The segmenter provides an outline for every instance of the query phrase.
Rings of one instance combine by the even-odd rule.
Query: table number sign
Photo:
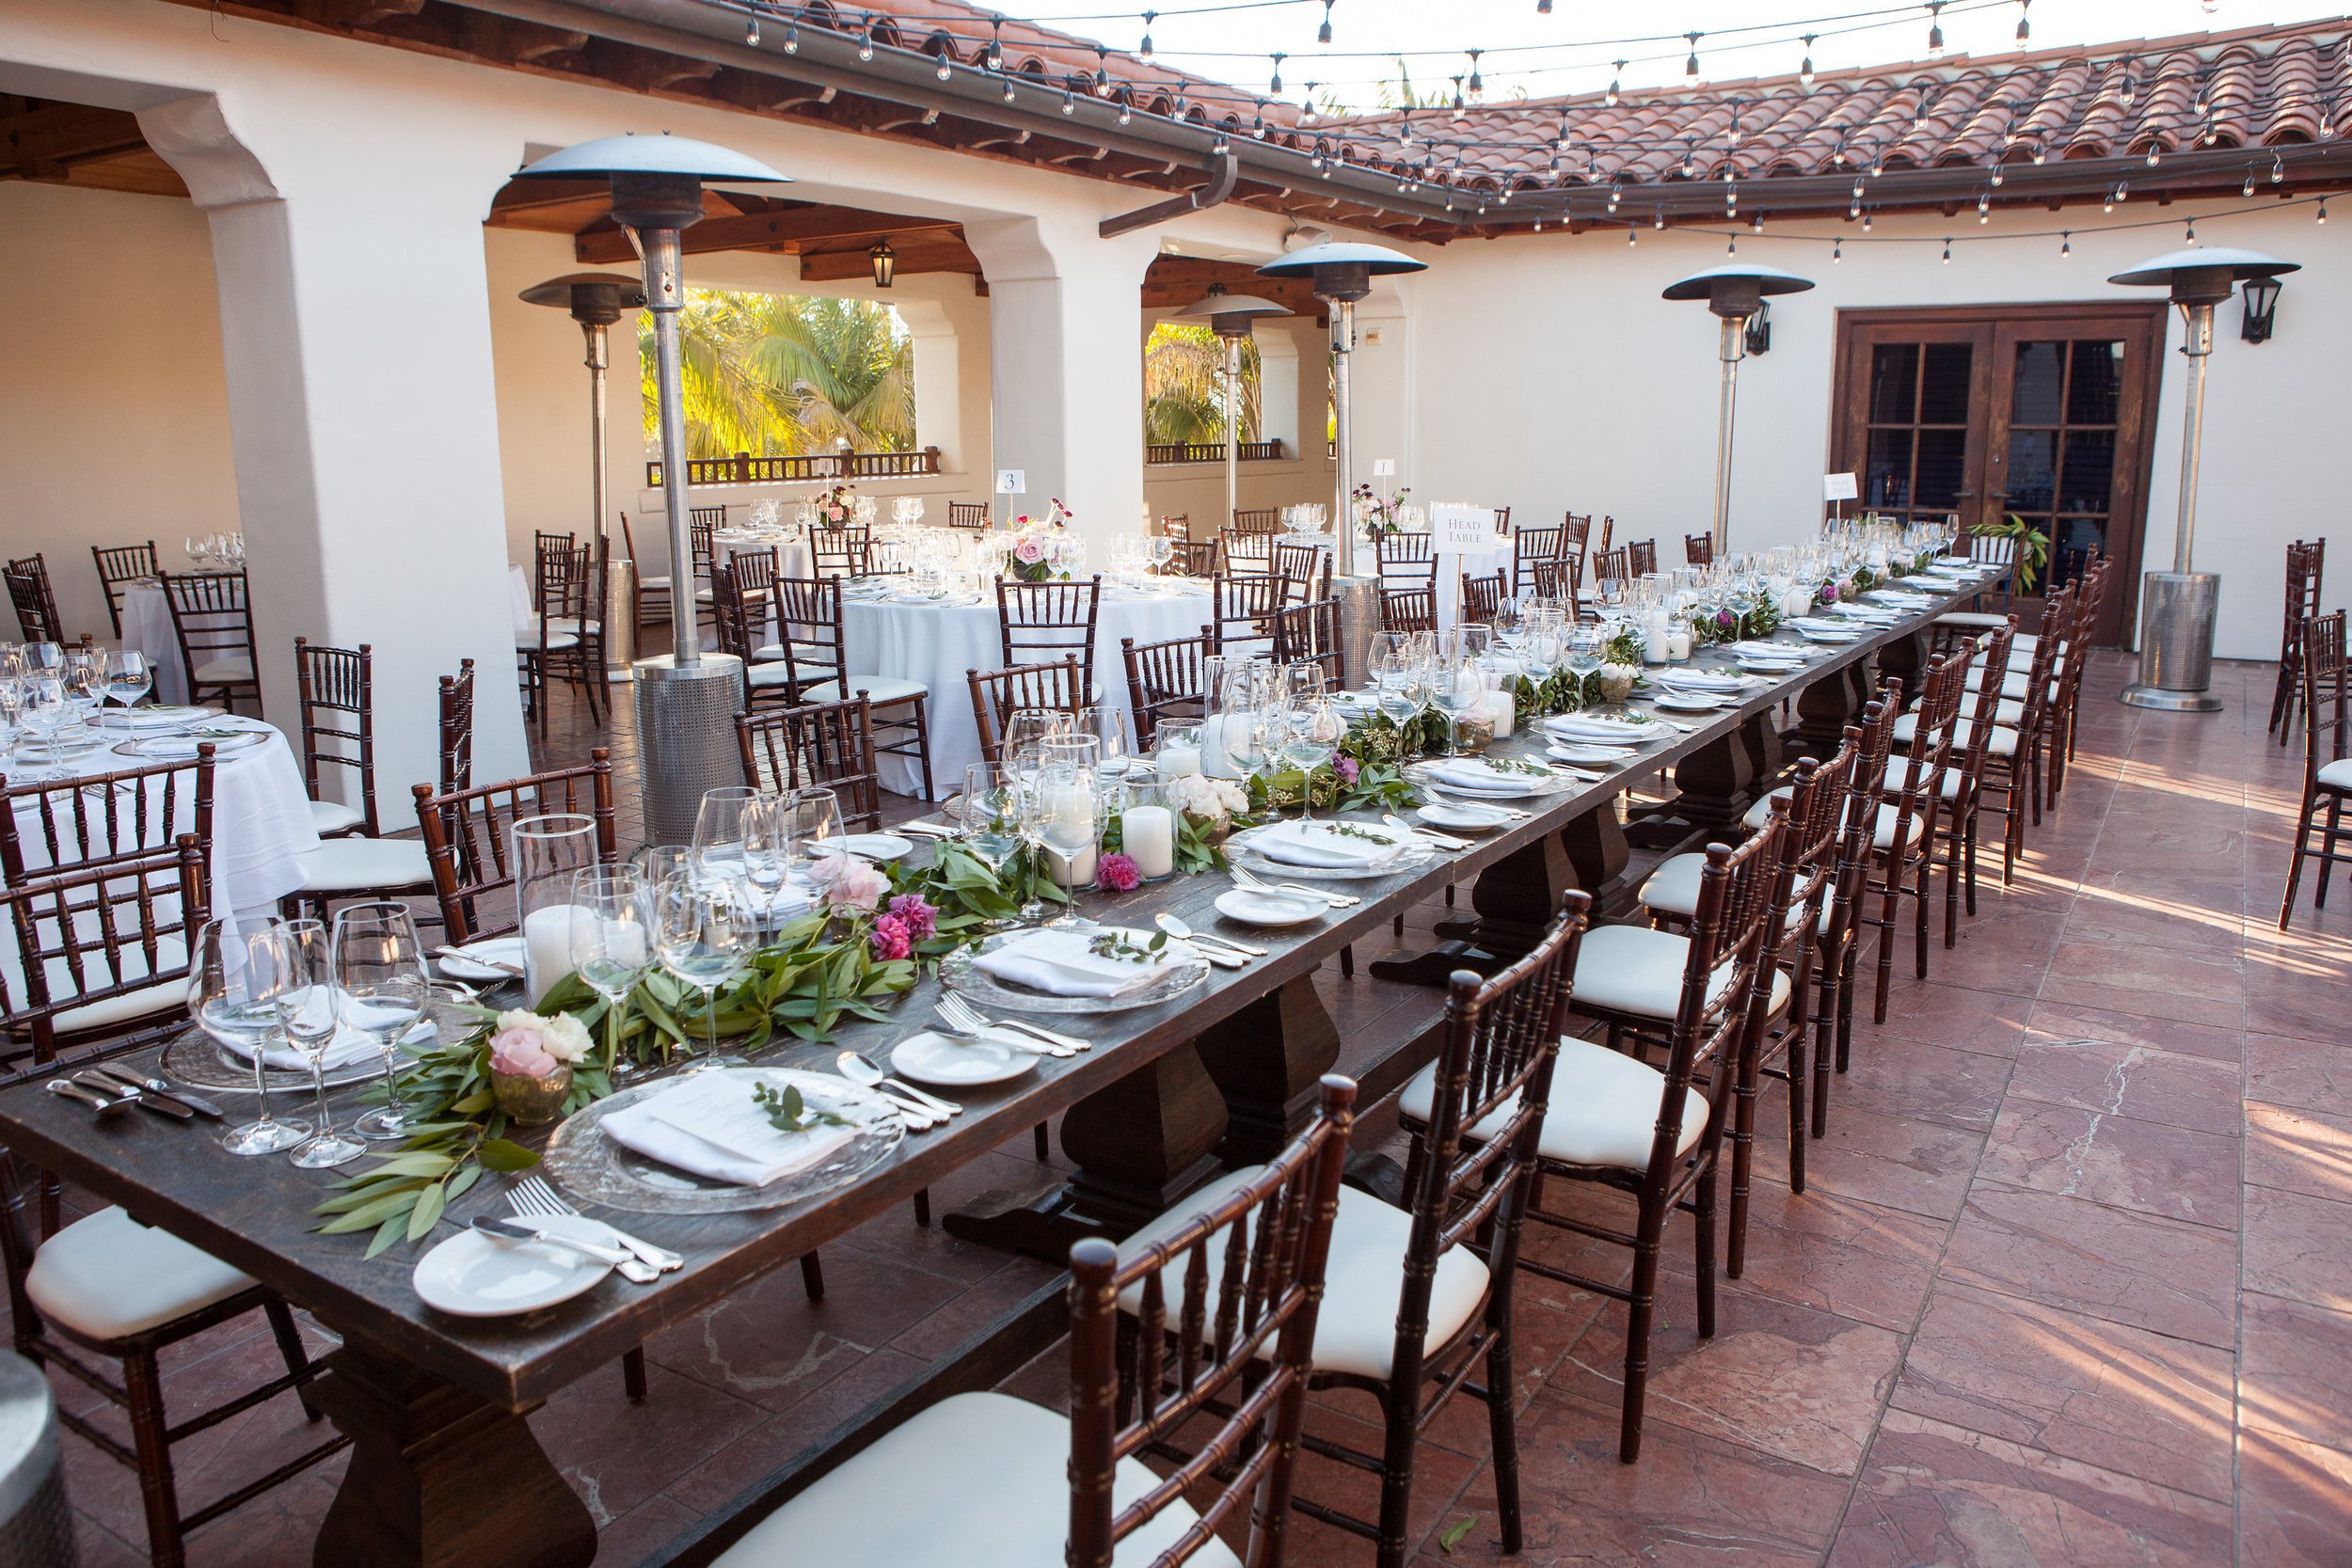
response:
[[[1824,499],[1832,502],[1857,499],[1858,493],[1856,474],[1852,472],[1828,474],[1824,476]]]
[[[1438,503],[1431,507],[1432,547],[1437,551],[1478,553],[1496,548],[1498,542],[1497,515],[1493,509],[1448,503]]]

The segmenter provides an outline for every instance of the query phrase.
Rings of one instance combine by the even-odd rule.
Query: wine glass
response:
[[[1456,753],[1456,727],[1461,718],[1484,703],[1484,682],[1474,660],[1466,656],[1459,629],[1439,634],[1438,655],[1428,681],[1429,705],[1447,720],[1444,748],[1447,756]]]
[[[39,671],[20,679],[22,726],[28,736],[44,748],[48,758],[48,765],[36,768],[32,776],[35,781],[49,781],[64,776],[66,770],[58,765],[58,736],[72,713],[66,704],[64,685],[60,675],[53,671]]]
[[[1091,881],[1089,862],[1098,843],[1103,818],[1101,780],[1095,767],[1086,763],[1056,760],[1042,768],[1033,790],[1036,800],[1036,834],[1041,846],[1068,863],[1073,887]],[[1048,923],[1048,928],[1072,929],[1092,924],[1077,913],[1073,901],[1059,917]]]
[[[62,669],[64,664],[63,649],[56,641],[43,641],[24,643],[20,653],[25,672],[54,673]]]
[[[1116,776],[1123,773],[1133,760],[1125,710],[1120,706],[1106,704],[1089,706],[1081,710],[1077,726],[1078,734],[1093,737],[1099,744],[1100,768],[1105,775]]]
[[[1331,760],[1336,752],[1336,746],[1346,726],[1329,698],[1318,692],[1301,695],[1291,701],[1286,710],[1280,751],[1281,759],[1302,769],[1302,822],[1311,821],[1311,782],[1314,769]]]
[[[803,786],[785,800],[786,835],[795,859],[812,861],[848,853],[843,841],[843,822],[837,793],[827,786]]]
[[[705,1067],[745,1066],[740,1055],[721,1055],[718,1047],[716,993],[743,970],[749,959],[748,933],[740,911],[729,897],[685,876],[673,876],[655,892],[654,951],[663,969],[702,993],[708,1046]]]
[[[79,729],[103,708],[105,699],[103,679],[90,661],[70,662],[60,674],[63,696],[70,721],[65,727]]]
[[[1008,721],[1000,747],[1001,755],[1017,768],[1026,769],[1034,766],[1040,743],[1049,736],[1073,729],[1075,721],[1073,715],[1064,709],[1026,707],[1015,710]]]
[[[1020,785],[1013,774],[1003,765],[981,762],[967,765],[959,803],[959,824],[961,843],[999,879],[1020,852],[1019,821]],[[996,929],[1019,925],[1019,920],[996,920],[989,923]]]
[[[199,934],[189,977],[188,1008],[199,1026],[215,1041],[252,1063],[258,1103],[257,1118],[224,1132],[221,1147],[235,1156],[255,1156],[290,1148],[310,1135],[308,1122],[277,1119],[268,1101],[266,1050],[281,1030],[278,998],[291,984],[276,922],[249,931],[230,919],[208,921]]]
[[[307,1169],[334,1168],[365,1152],[365,1141],[334,1129],[324,1078],[326,1057],[340,1026],[330,934],[325,924],[312,918],[285,921],[276,927],[278,958],[286,982],[274,997],[278,1022],[289,1043],[303,1055],[311,1069],[316,1102],[316,1132],[294,1148],[290,1158],[294,1166]]]
[[[792,816],[789,797],[762,796],[745,815],[742,867],[744,887],[755,904],[763,930],[775,925],[775,907],[789,881],[793,859]]]
[[[105,694],[126,709],[143,700],[152,689],[153,672],[146,655],[137,649],[125,648],[112,652],[107,657],[104,669]]]
[[[1598,670],[1604,661],[1604,641],[1598,629],[1581,626],[1569,628],[1561,641],[1559,655],[1561,664],[1578,681],[1580,702],[1584,679]]]
[[[696,867],[709,882],[722,883],[742,879],[746,818],[761,796],[755,787],[739,785],[706,789],[699,803],[692,843]]]
[[[1284,711],[1279,705],[1274,707],[1252,707],[1228,712],[1224,736],[1229,759],[1247,782],[1266,767],[1271,757],[1269,736],[1269,716]]]
[[[632,865],[585,867],[574,874],[568,955],[576,974],[608,1003],[607,1071],[616,1087],[638,1070],[635,1060],[619,1055],[617,1022],[624,1000],[650,971],[653,959],[651,891],[643,873]]]
[[[15,748],[21,716],[24,705],[24,683],[21,675],[14,673],[0,673],[0,722],[5,722],[6,734],[0,736],[0,752],[12,753]]]
[[[401,1041],[423,1016],[430,993],[421,943],[408,908],[399,902],[385,901],[350,905],[336,915],[331,937],[333,973],[340,994],[339,1012],[342,1024],[372,1036],[383,1059],[389,1103],[358,1117],[351,1130],[374,1142],[408,1137],[420,1119],[405,1103],[400,1085]]]

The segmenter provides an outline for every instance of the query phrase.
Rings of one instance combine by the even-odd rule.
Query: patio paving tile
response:
[[[2216,1346],[2234,1344],[2237,1238],[2224,1231],[2109,1208],[2083,1198],[1987,1184],[1973,1192],[1953,1235],[1942,1272],[1946,1277]]]
[[[2237,1220],[2241,1155],[2235,1135],[2193,1132],[2095,1110],[2012,1098],[2003,1110],[1986,1144],[1980,1180],[2091,1200],[2125,1210],[2233,1229]]]

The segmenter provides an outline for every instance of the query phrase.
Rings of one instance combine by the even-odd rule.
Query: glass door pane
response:
[[[1968,341],[1883,341],[1870,343],[1863,429],[1859,503],[1862,509],[1903,517],[1940,519],[1965,507],[1975,346]]]
[[[2124,343],[2122,340],[2054,338],[2013,342],[2010,358],[2003,510],[2026,520],[2050,539],[2049,587],[2079,578],[2093,549],[2110,551],[2109,530],[2117,487],[2118,431]]]

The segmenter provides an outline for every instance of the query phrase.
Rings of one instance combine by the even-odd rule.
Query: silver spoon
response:
[[[1263,956],[1224,943],[1223,939],[1196,935],[1186,924],[1172,914],[1163,911],[1155,915],[1155,924],[1169,936],[1189,943],[1212,963],[1221,962],[1228,967],[1240,967],[1254,956]]]
[[[961,1105],[930,1094],[891,1076],[873,1059],[854,1051],[844,1050],[837,1054],[835,1066],[841,1076],[863,1086],[886,1088],[914,1100],[944,1116],[961,1115],[964,1109]]]
[[[129,1110],[135,1101],[127,1097],[110,1097],[97,1093],[69,1080],[60,1078],[48,1081],[44,1085],[47,1091],[59,1096],[82,1101],[89,1105],[103,1118]]]
[[[1385,824],[1405,832],[1442,848],[1457,850],[1468,847],[1468,841],[1460,838],[1411,825],[1392,813],[1384,813],[1382,819]]]

